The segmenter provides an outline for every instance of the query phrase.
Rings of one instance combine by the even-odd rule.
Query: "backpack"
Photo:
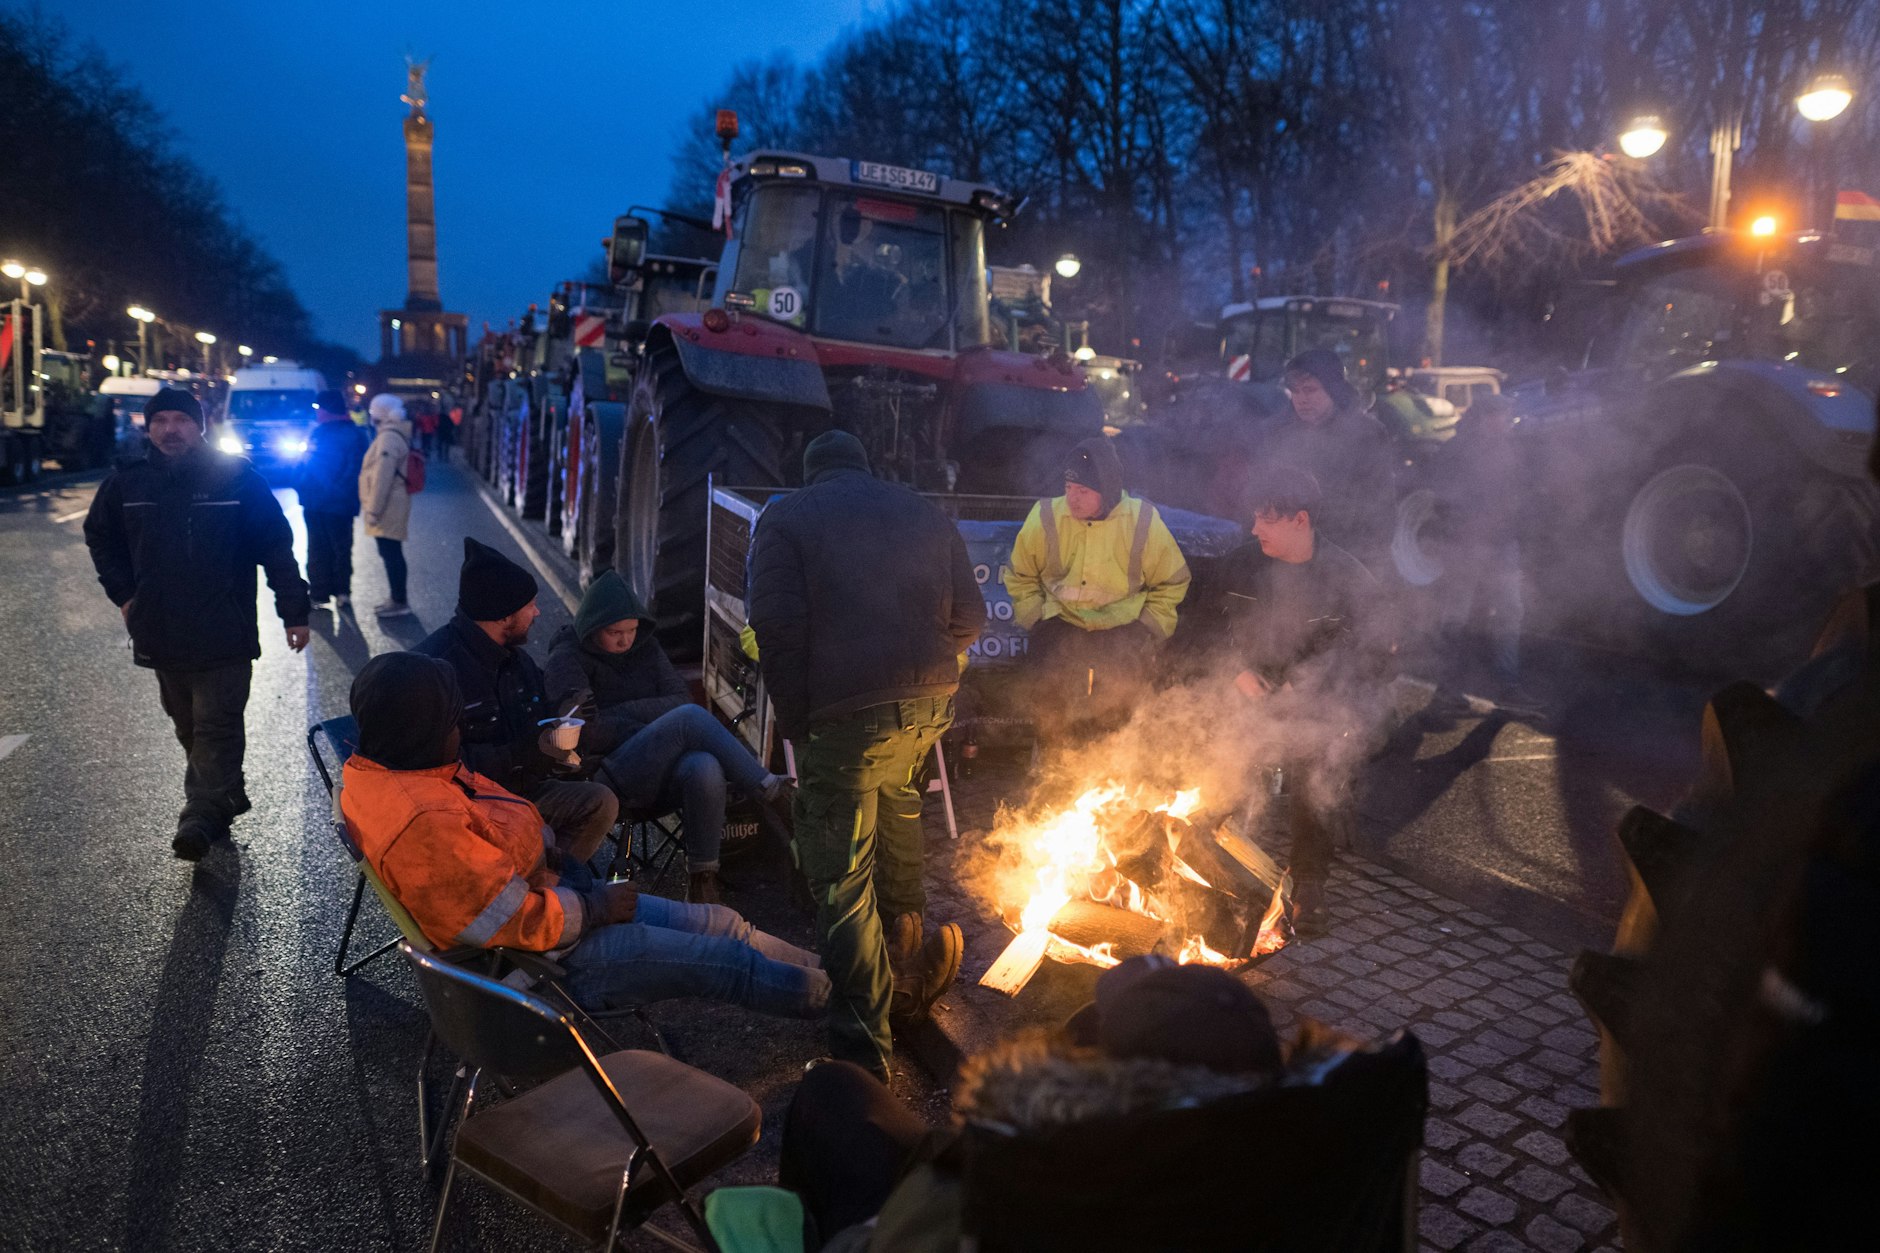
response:
[[[414,446],[409,446],[404,470],[397,475],[403,481],[409,494],[417,494],[424,490],[426,479],[426,456]]]

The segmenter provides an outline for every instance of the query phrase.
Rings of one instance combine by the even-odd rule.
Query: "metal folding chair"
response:
[[[367,883],[367,879],[362,852],[347,830],[338,811],[335,789],[338,773],[357,747],[358,731],[356,722],[349,714],[318,723],[309,728],[307,737],[308,749],[331,803],[331,825],[337,839],[355,870],[355,882],[334,965],[335,973],[342,977],[349,977],[377,958],[391,951],[398,944],[395,937],[349,964],[347,958]],[[334,760],[330,768],[320,747],[320,739],[325,740]]]
[[[700,1243],[697,1247],[649,1226],[645,1233],[679,1249],[718,1249],[687,1187],[735,1160],[757,1142],[762,1114],[750,1097],[732,1085],[658,1053],[627,1049],[596,1056],[572,1018],[534,996],[403,944],[417,977],[436,1034],[472,1069],[433,1226],[431,1249],[438,1248],[458,1170],[473,1174],[598,1248],[612,1250],[621,1231],[635,1228],[668,1202],[676,1205]],[[510,1082],[537,1085],[491,1108],[471,1111],[483,1072]]]

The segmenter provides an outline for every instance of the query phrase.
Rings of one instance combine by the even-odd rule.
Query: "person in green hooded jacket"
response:
[[[551,641],[544,684],[558,710],[578,704],[586,711],[578,749],[585,759],[600,758],[593,777],[612,786],[626,808],[679,809],[683,815],[689,876],[687,899],[696,903],[717,903],[719,856],[724,826],[728,783],[773,804],[783,800],[793,781],[768,772],[750,751],[706,709],[690,702],[689,688],[654,637],[653,620],[619,574],[608,570],[595,579],[582,598],[572,627],[563,627]]]

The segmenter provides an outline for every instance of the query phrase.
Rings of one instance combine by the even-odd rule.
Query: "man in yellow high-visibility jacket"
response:
[[[1017,623],[1030,632],[1029,661],[1042,699],[1053,700],[1067,722],[1101,725],[1120,722],[1146,675],[1154,650],[1172,634],[1191,577],[1183,555],[1154,505],[1123,490],[1121,464],[1107,438],[1096,438],[1076,446],[1065,469],[1065,495],[1035,504],[1017,538],[1004,577]],[[1040,724],[1047,735],[1058,727]]]

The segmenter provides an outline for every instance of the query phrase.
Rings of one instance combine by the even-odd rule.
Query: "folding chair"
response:
[[[660,883],[685,851],[683,822],[679,811],[640,808],[622,810],[615,855],[608,875],[641,882],[650,890]]]
[[[331,820],[334,832],[355,871],[353,891],[334,964],[335,974],[348,978],[377,958],[391,951],[397,945],[396,937],[349,964],[347,958],[367,882],[362,852],[341,821],[335,801]],[[310,755],[324,785],[330,801],[334,798],[337,773],[357,748],[358,732],[356,721],[348,714],[318,723],[308,729],[307,741]],[[330,769],[318,743],[323,737],[335,759]]]
[[[416,973],[436,1035],[473,1069],[434,1222],[431,1249],[439,1247],[456,1172],[461,1168],[601,1249],[612,1250],[620,1232],[638,1227],[665,1203],[675,1203],[706,1251],[718,1248],[687,1188],[745,1154],[758,1140],[762,1115],[754,1100],[733,1085],[658,1053],[627,1049],[597,1057],[571,1018],[534,996],[407,946],[400,946]],[[471,1112],[479,1078],[485,1070],[506,1081],[537,1084],[494,1107]],[[647,1234],[679,1249],[698,1249],[666,1233],[647,1227]]]

